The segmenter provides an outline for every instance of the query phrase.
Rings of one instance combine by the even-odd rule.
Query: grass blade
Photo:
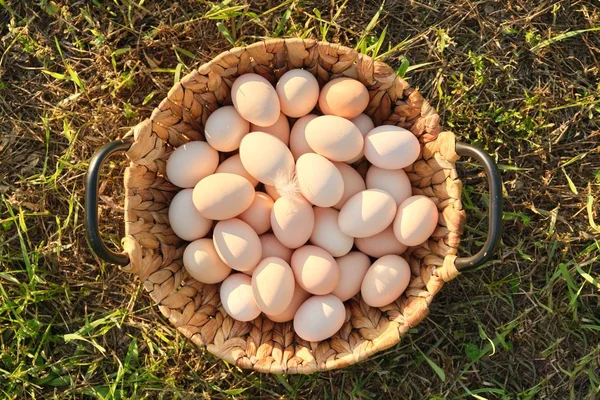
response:
[[[536,51],[551,45],[556,42],[576,36],[587,32],[598,31],[600,30],[600,27],[595,27],[591,28],[583,29],[563,33],[549,39],[543,41],[531,48],[531,51],[536,52]]]

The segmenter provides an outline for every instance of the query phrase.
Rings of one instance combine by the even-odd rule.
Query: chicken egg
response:
[[[339,213],[338,223],[341,231],[350,237],[361,238],[372,236],[382,231],[393,222],[396,211],[396,206],[392,197],[386,192],[376,189],[368,189],[358,193],[348,200]]]
[[[291,261],[291,265],[293,270],[296,281],[301,287],[310,293],[318,295],[324,295],[332,292],[338,284],[340,276],[339,268],[336,261],[331,255],[321,248],[313,245],[306,245],[294,251]]]
[[[209,145],[215,149],[222,152],[228,152],[236,150],[239,147],[241,139],[250,131],[250,124],[240,116],[233,106],[224,106],[215,110],[208,118],[205,124],[205,138]]]
[[[202,216],[209,219],[218,220],[233,218],[246,210],[253,203],[255,190],[248,180],[236,174],[224,173],[217,173],[206,177],[196,184],[193,191],[193,202],[195,207]]]
[[[301,339],[311,342],[317,342],[327,339],[332,336],[341,329],[345,321],[346,315],[346,311],[342,301],[333,295],[311,296],[299,307],[294,318],[293,326],[296,333]]]
[[[333,163],[324,157],[314,153],[306,153],[299,157],[296,163],[296,172],[298,180],[298,185],[303,196],[314,205],[322,207],[331,207],[341,200],[344,190],[344,183],[340,172]]]
[[[215,284],[224,280],[231,273],[231,268],[224,263],[219,257],[214,247],[213,241],[207,238],[195,240],[186,246],[183,255],[183,263],[186,270],[190,276],[199,282],[207,284]]]
[[[291,249],[295,249],[303,245],[309,240],[314,228],[314,213],[311,204],[302,197],[280,197],[274,203],[270,219],[273,232],[277,239],[285,246]]]
[[[280,103],[282,112],[290,117],[297,118],[304,116],[309,113],[317,104],[319,97],[319,86],[315,77],[308,71],[301,69],[292,69],[281,76],[276,86],[276,90]]]
[[[237,218],[220,221],[215,225],[213,232],[213,240],[215,248],[221,260],[231,268],[240,271],[248,271],[254,269],[261,259],[262,253],[262,247],[257,234],[248,224]]]
[[[406,289],[410,283],[411,271],[408,263],[402,257],[395,255],[386,255],[376,260],[369,268],[363,280],[361,287],[361,295],[364,301],[372,307],[383,307],[395,301]]]
[[[275,124],[280,114],[280,104],[274,87],[263,77],[254,73],[249,73],[240,76],[234,81],[231,90],[231,96],[233,104],[236,110],[243,118],[251,123],[261,126],[269,126]]]
[[[419,195],[410,197],[401,203],[398,209],[393,225],[393,231],[398,241],[407,246],[416,246],[427,240],[434,232],[438,222],[439,214],[436,204],[426,196]]]
[[[168,212],[169,225],[175,234],[182,239],[188,241],[192,241],[203,237],[208,234],[212,226],[212,220],[206,218],[201,215],[193,205],[193,189],[182,189],[171,201]]]
[[[369,103],[369,94],[367,88],[359,81],[351,78],[343,77],[330,80],[322,89],[319,98],[319,107],[323,114],[330,115],[336,115],[344,118],[351,119],[355,118],[363,112],[367,107]]]
[[[168,158],[166,168],[166,173],[168,180],[178,187],[185,188],[193,188],[199,181],[215,172],[219,162],[219,153],[205,142],[201,141],[194,141],[182,145],[175,149]]]
[[[236,320],[244,322],[253,320],[259,316],[261,312],[254,299],[250,277],[241,273],[235,273],[226,278],[222,283],[220,289],[220,296],[221,302],[227,314]]]

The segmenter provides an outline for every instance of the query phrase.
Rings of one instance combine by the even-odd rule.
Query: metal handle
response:
[[[487,177],[490,195],[490,201],[488,213],[489,217],[488,236],[482,249],[474,255],[469,257],[460,257],[455,260],[455,265],[458,270],[462,272],[473,269],[483,264],[492,258],[500,242],[502,230],[502,207],[501,178],[496,165],[487,153],[480,149],[457,141],[456,146],[456,153],[460,156],[471,157],[477,160],[482,166]]]
[[[107,262],[124,266],[130,263],[127,255],[123,253],[118,253],[109,249],[103,241],[99,232],[98,217],[98,190],[100,170],[105,160],[113,154],[117,152],[124,152],[128,150],[132,143],[132,139],[128,138],[111,142],[98,149],[91,159],[86,177],[85,192],[85,223],[88,243],[92,251],[99,257]]]

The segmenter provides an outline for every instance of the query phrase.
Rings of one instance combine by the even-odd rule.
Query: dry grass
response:
[[[387,1],[370,33],[365,31],[381,2],[288,1],[276,9],[277,2],[230,3],[217,10],[206,1],[41,1],[0,0],[0,392],[4,398],[132,398],[261,397],[270,398],[422,398],[591,399],[600,396],[600,227],[600,157],[600,49],[600,8],[595,1],[461,0]],[[505,193],[505,232],[498,260],[449,283],[433,304],[431,315],[395,348],[349,369],[310,376],[271,376],[241,371],[193,348],[160,317],[137,283],[114,266],[101,264],[87,249],[82,222],[82,187],[88,159],[99,145],[119,137],[148,115],[178,77],[227,48],[274,36],[308,36],[365,48],[377,41],[388,26],[379,55],[400,44],[383,59],[401,70],[410,79],[439,110],[445,124],[463,139],[493,153],[502,170]],[[486,184],[474,165],[465,164],[465,200],[470,219],[462,252],[473,252],[481,245],[486,228]],[[120,163],[115,161],[106,172],[101,211],[107,237],[119,244],[121,212]]]

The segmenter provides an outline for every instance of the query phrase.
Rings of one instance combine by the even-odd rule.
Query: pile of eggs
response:
[[[419,142],[410,131],[393,125],[375,126],[364,112],[370,100],[367,88],[359,81],[349,78],[332,79],[320,90],[317,79],[307,70],[293,69],[282,75],[275,87],[260,75],[249,73],[236,78],[231,89],[232,106],[217,108],[205,122],[205,141],[190,142],[175,149],[167,160],[166,173],[168,180],[182,189],[172,200],[169,210],[169,224],[176,235],[189,242],[183,254],[183,262],[189,276],[205,284],[220,284],[220,299],[226,313],[238,321],[251,321],[262,313],[274,322],[292,321],[297,336],[308,341],[319,341],[331,337],[342,327],[346,314],[343,302],[360,293],[364,302],[373,307],[383,307],[395,301],[407,288],[412,274],[407,261],[400,256],[408,247],[422,244],[433,233],[438,221],[438,209],[426,196],[413,196],[410,181],[403,169],[415,162],[420,152]],[[366,166],[361,173],[351,165]]]

